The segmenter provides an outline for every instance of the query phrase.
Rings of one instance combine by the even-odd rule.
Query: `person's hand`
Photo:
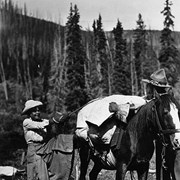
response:
[[[49,124],[49,120],[47,119],[43,119],[44,126],[48,126]]]
[[[98,139],[100,137],[98,135],[94,134],[89,134],[90,138],[94,139]]]
[[[110,102],[109,105],[109,111],[115,113],[113,112],[118,112],[119,110],[118,104],[115,102]]]

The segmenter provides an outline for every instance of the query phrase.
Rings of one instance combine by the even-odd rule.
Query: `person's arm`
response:
[[[25,119],[23,123],[24,124],[22,125],[28,129],[43,129],[47,126],[49,125],[49,120],[44,119],[42,122],[33,121],[29,118],[30,119]]]

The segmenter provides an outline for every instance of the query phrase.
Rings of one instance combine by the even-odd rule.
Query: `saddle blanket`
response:
[[[146,104],[146,100],[142,97],[138,96],[124,95],[112,95],[102,98],[96,99],[90,102],[79,111],[77,119],[77,128],[82,128],[87,127],[87,125],[86,121],[90,122],[98,126],[100,126],[106,119],[110,117],[113,113],[109,111],[109,103],[114,102],[118,104],[118,105],[122,104],[126,104],[129,103],[131,108],[132,106],[134,110],[140,107],[145,104]],[[127,111],[129,112],[129,108]]]

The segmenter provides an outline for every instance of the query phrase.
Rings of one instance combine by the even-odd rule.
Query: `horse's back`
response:
[[[118,104],[118,105],[122,104],[126,104],[129,103],[135,109],[145,104],[146,104],[146,102],[143,98],[139,96],[123,95],[113,95],[97,99],[93,101],[92,101],[86,105],[79,111],[78,116],[77,123],[77,127],[86,127],[86,121],[93,123],[99,126],[107,119],[113,114],[113,113],[109,111],[109,104],[112,102],[114,102]]]

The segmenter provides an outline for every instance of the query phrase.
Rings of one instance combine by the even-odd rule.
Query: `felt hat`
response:
[[[28,100],[27,102],[26,100],[25,106],[22,112],[22,115],[28,114],[26,113],[33,108],[40,106],[44,105],[43,104],[42,102],[33,100]]]
[[[141,80],[146,83],[150,83],[155,86],[166,88],[170,88],[171,87],[168,83],[166,76],[165,71],[164,69],[160,69],[156,71],[152,74],[151,73],[150,80],[146,79]]]

